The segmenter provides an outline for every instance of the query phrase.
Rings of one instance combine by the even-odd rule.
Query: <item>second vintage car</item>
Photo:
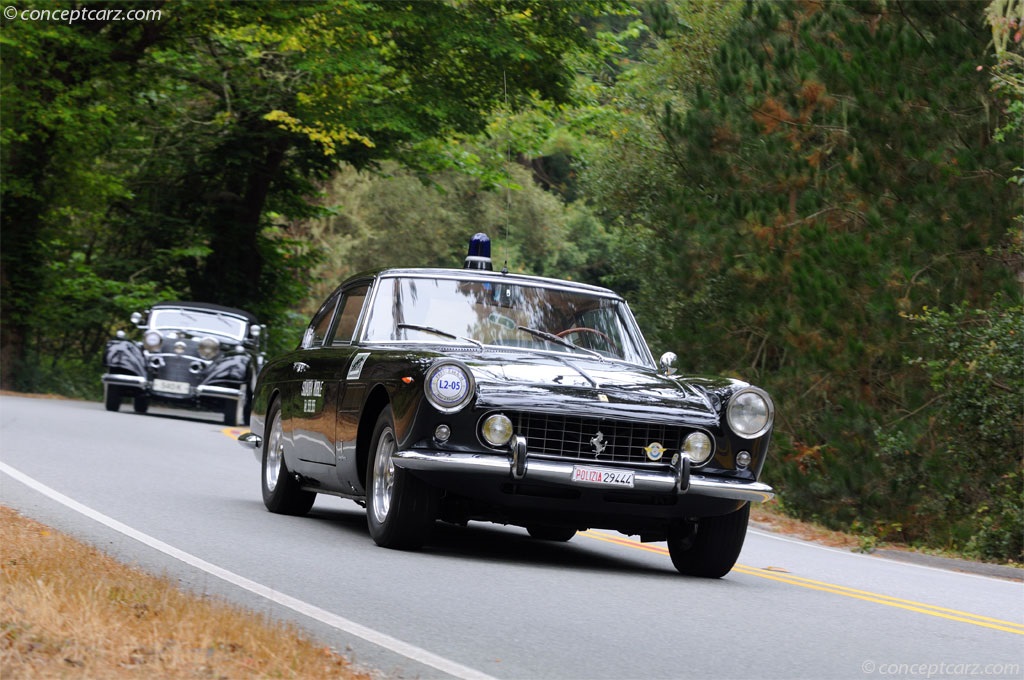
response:
[[[672,353],[656,364],[625,301],[611,290],[566,281],[491,271],[487,237],[475,235],[463,269],[386,269],[352,277],[333,292],[314,315],[298,348],[266,364],[253,394],[252,431],[240,437],[262,463],[262,499],[272,513],[307,514],[319,493],[340,496],[366,506],[370,537],[380,546],[414,550],[428,540],[435,520],[461,524],[478,520],[523,526],[536,539],[563,541],[588,528],[613,530],[648,541],[667,541],[672,563],[683,574],[717,578],[731,571],[743,545],[751,503],[767,501],[774,492],[758,479],[770,444],[774,414],[772,399],[762,389],[735,379],[674,376]]]
[[[131,399],[136,413],[146,413],[152,401],[175,407],[221,412],[226,425],[239,425],[248,422],[251,393],[265,356],[266,329],[251,313],[238,309],[200,302],[162,302],[143,313],[133,313],[131,321],[142,333],[142,340],[131,340],[122,330],[107,345],[104,356],[105,372],[102,376],[105,406],[108,411],[117,411],[125,398]]]

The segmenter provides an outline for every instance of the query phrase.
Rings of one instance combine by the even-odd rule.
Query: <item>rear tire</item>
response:
[[[299,516],[307,514],[314,504],[316,497],[316,492],[303,490],[287,468],[284,455],[284,446],[285,442],[279,401],[275,401],[269,410],[264,440],[264,449],[262,459],[262,492],[264,503],[268,510],[274,513]]]
[[[105,384],[104,387],[104,403],[106,411],[115,412],[119,410],[121,403],[121,389],[116,386]]]
[[[366,473],[367,507],[367,517],[369,533],[377,545],[388,548],[407,550],[413,550],[422,546],[428,538],[438,513],[439,497],[438,491],[395,464],[393,457],[398,448],[393,421],[392,410],[389,405],[380,414],[374,429],[370,445],[371,454]]]
[[[140,414],[144,414],[148,412],[149,400],[147,396],[143,395],[137,395],[133,397],[133,411]]]
[[[740,509],[723,516],[701,518],[695,527],[682,522],[676,524],[669,530],[668,545],[673,564],[681,574],[711,578],[719,578],[727,574],[733,567],[743,546],[751,507],[748,502]]]

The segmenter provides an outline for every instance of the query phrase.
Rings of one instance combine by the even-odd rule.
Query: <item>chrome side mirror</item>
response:
[[[142,313],[137,312],[133,312],[130,317],[131,323],[137,326],[143,321]]]
[[[659,358],[659,367],[662,373],[667,376],[671,375],[676,371],[675,364],[678,356],[672,352],[666,352]]]

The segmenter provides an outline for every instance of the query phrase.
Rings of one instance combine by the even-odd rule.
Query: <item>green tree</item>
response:
[[[319,2],[197,3],[141,6],[162,8],[162,19],[152,22],[6,23],[3,35],[3,213],[3,382],[7,387],[45,330],[36,312],[58,277],[71,272],[125,285],[102,288],[126,294],[134,286],[152,296],[174,291],[193,298],[247,307],[269,319],[282,315],[304,289],[314,252],[288,236],[289,221],[312,216],[316,185],[343,163],[366,169],[392,157],[412,166],[422,162],[425,140],[480,131],[497,105],[523,106],[534,100],[564,101],[572,81],[565,59],[594,46],[578,19],[617,3],[602,0],[553,3],[525,0],[506,2],[375,2],[359,0],[324,0]],[[96,326],[109,329],[112,316],[104,313]],[[122,312],[124,299],[102,310]]]
[[[874,430],[905,418],[927,401],[928,382],[901,358],[920,342],[905,315],[926,305],[936,309],[964,301],[980,305],[998,291],[1016,297],[1020,258],[1005,249],[1006,232],[1021,209],[1021,193],[1006,182],[1020,162],[1020,145],[992,144],[992,132],[1005,124],[1005,110],[980,67],[993,64],[978,4],[897,2],[749,3],[714,58],[715,81],[695,83],[685,106],[668,99],[657,118],[649,120],[660,136],[657,170],[623,186],[606,173],[602,193],[631,192],[641,200],[612,203],[633,255],[619,275],[637,291],[639,315],[657,345],[676,351],[686,369],[735,373],[769,387],[778,401],[778,456],[767,470],[792,512],[842,526],[900,523],[905,539],[920,538],[944,516],[911,517],[887,493],[886,473],[870,455],[878,446]]]

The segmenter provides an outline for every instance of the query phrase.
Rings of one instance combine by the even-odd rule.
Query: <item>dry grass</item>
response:
[[[295,628],[269,621],[265,616],[248,612],[222,601],[182,593],[170,580],[157,578],[123,565],[94,549],[0,505],[0,676],[6,680],[17,678],[335,678],[349,680],[369,680],[370,676],[353,670],[343,658],[302,638]]]
[[[860,547],[861,541],[858,537],[829,529],[816,524],[795,519],[787,516],[779,510],[775,501],[760,504],[751,504],[751,522],[767,530],[836,548],[846,548],[854,551]]]

